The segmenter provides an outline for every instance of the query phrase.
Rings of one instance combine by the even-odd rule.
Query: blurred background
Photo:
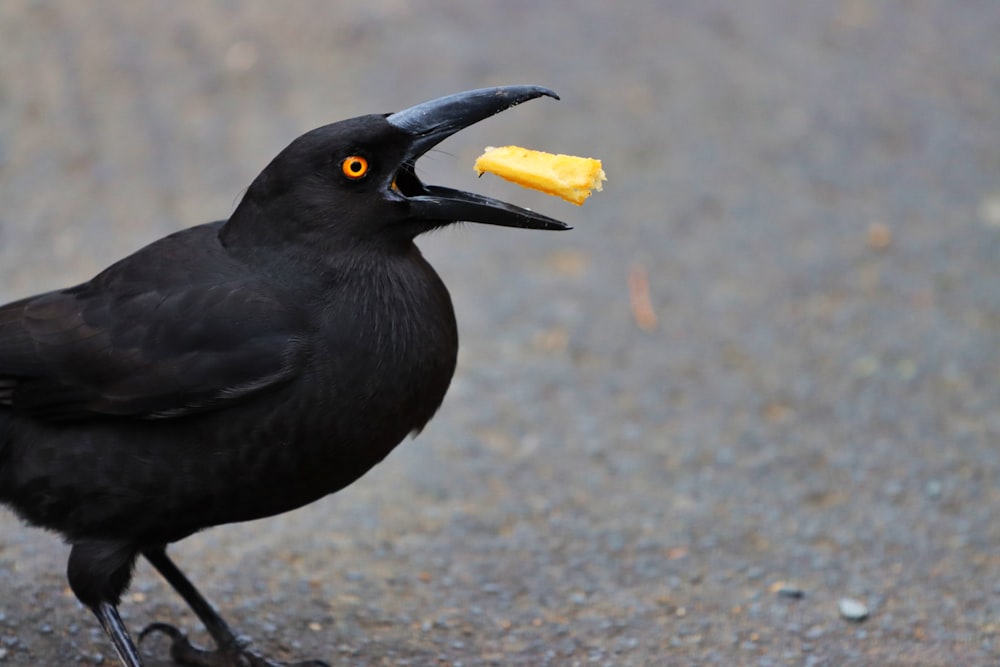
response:
[[[419,243],[452,290],[463,339],[459,370],[443,409],[427,429],[353,487],[310,507],[279,518],[207,531],[174,547],[178,562],[232,623],[273,654],[356,665],[984,665],[1000,657],[1000,12],[994,0],[670,1],[603,2],[91,3],[7,1],[0,6],[0,300],[83,281],[114,260],[170,231],[229,215],[251,178],[296,135],[321,124],[364,113],[393,111],[439,95],[495,84],[536,83],[556,89],[563,101],[537,100],[462,132],[420,162],[423,178],[533,207],[576,227],[559,235],[467,225],[432,234]],[[65,544],[0,513],[0,663],[16,665],[113,664],[111,647],[64,583]],[[510,144],[602,158],[610,181],[582,209],[471,171],[482,146]],[[205,640],[190,612],[143,564],[122,608],[133,630],[155,619],[178,623]],[[165,660],[166,645],[153,639],[144,648]]]

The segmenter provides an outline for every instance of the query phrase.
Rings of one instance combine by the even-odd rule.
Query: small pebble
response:
[[[892,241],[892,236],[889,228],[885,223],[877,222],[870,225],[867,232],[867,242],[869,247],[874,250],[883,251],[887,249]]]
[[[805,595],[805,591],[797,586],[783,582],[777,582],[771,586],[771,591],[775,593],[780,597],[791,599],[802,599]]]
[[[866,619],[869,614],[869,609],[865,604],[857,600],[849,598],[844,598],[839,601],[839,611],[842,618],[856,622],[860,622]]]
[[[995,193],[982,199],[979,206],[979,211],[980,217],[984,225],[988,227],[1000,228],[1000,194]]]

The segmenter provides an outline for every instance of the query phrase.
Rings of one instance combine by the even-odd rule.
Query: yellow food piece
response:
[[[476,160],[474,168],[478,175],[489,172],[522,186],[560,197],[580,206],[594,190],[602,191],[602,181],[607,180],[600,160],[559,154],[552,154],[514,146],[490,147]]]

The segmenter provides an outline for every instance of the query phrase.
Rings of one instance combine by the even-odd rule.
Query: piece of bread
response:
[[[601,191],[606,177],[600,160],[559,154],[552,154],[514,146],[490,147],[476,160],[474,168],[478,175],[489,172],[520,185],[560,197],[577,205],[581,205],[593,190]]]

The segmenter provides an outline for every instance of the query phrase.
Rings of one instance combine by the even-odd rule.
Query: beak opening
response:
[[[530,210],[487,197],[454,189],[420,184],[414,173],[414,164],[416,160],[445,139],[471,125],[529,100],[545,96],[560,99],[556,93],[544,87],[529,85],[516,85],[472,90],[424,102],[385,117],[388,122],[410,136],[410,144],[398,179],[416,187],[407,187],[405,196],[414,216],[425,220],[448,222],[466,221],[513,227],[552,230],[571,229],[566,224]]]

